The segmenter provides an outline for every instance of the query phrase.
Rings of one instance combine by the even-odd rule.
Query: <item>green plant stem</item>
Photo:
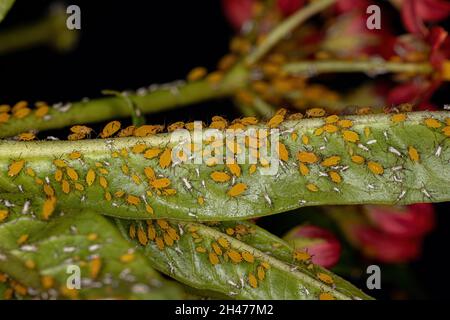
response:
[[[213,85],[206,80],[184,84],[180,86],[161,86],[160,88],[143,95],[132,94],[128,96],[139,108],[144,113],[154,113],[210,99],[222,97],[232,94],[238,88],[242,87],[247,81],[247,71],[240,66],[230,71],[221,83]],[[131,115],[132,111],[123,98],[117,97],[108,97],[82,102],[73,103],[68,111],[62,112],[53,109],[50,114],[50,119],[39,119],[34,116],[30,116],[20,120],[15,119],[0,126],[0,137],[4,137],[13,136],[30,129],[41,130],[60,128],[70,125],[104,121],[109,119],[127,117]]]
[[[249,64],[253,64],[261,58],[268,52],[283,38],[291,32],[302,23],[309,18],[323,10],[331,5],[337,1],[335,0],[316,0],[311,3],[294,14],[280,24],[273,30],[269,34],[262,44],[249,54],[245,61]]]
[[[14,0],[0,0],[0,21],[1,23],[13,5],[14,4]]]
[[[66,24],[66,16],[65,11],[61,8],[57,7],[46,16],[40,20],[33,23],[6,30],[0,33],[0,55],[8,54],[14,52],[31,48],[42,45],[49,45],[61,51],[66,51],[71,49],[76,43],[78,39],[78,32],[67,29]]]
[[[323,73],[340,73],[363,72],[380,74],[389,73],[403,73],[426,74],[433,72],[433,67],[428,63],[414,63],[392,62],[387,62],[383,60],[379,60],[371,59],[373,60],[361,61],[341,61],[337,60],[321,61],[304,61],[285,64],[283,70],[290,74],[295,74],[310,73],[314,74]]]

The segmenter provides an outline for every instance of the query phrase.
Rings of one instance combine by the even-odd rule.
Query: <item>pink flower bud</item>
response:
[[[326,268],[333,267],[339,260],[341,252],[341,245],[335,236],[328,231],[319,227],[309,225],[307,226],[300,226],[293,229],[286,235],[284,239],[295,247],[295,249],[307,251],[312,257],[312,262]]]
[[[395,206],[366,206],[366,211],[368,216],[376,227],[382,231],[389,234],[398,236],[411,238],[416,237],[420,237],[432,230],[434,226],[435,218],[432,204],[415,204],[408,206]]]

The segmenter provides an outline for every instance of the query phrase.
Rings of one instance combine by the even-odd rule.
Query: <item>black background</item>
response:
[[[43,100],[52,103],[62,101],[75,101],[87,97],[98,97],[102,89],[134,89],[154,83],[162,83],[184,78],[189,70],[200,65],[212,70],[219,58],[227,52],[228,42],[234,33],[222,14],[220,1],[212,0],[170,1],[118,1],[90,0],[86,1],[72,1],[66,4],[80,4],[82,12],[82,25],[81,40],[76,50],[62,55],[49,48],[43,47],[0,57],[0,103],[13,103],[20,100],[36,101]],[[426,238],[422,259],[411,264],[426,298],[450,298],[450,273],[447,269],[450,221],[448,204],[437,204],[437,226],[435,231]],[[232,117],[238,113],[228,100],[202,104],[148,117],[148,121],[155,123],[166,123],[178,120],[205,120],[216,114]],[[1,29],[38,19],[45,15],[51,1],[41,0],[23,1],[19,0],[3,23]],[[446,86],[446,91],[440,90],[438,103],[448,103]],[[262,220],[262,224],[276,223],[276,218],[270,217]],[[390,298],[382,291],[378,293],[368,292],[379,298]]]

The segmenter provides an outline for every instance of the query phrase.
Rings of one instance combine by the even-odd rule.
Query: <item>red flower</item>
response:
[[[222,5],[225,15],[231,24],[234,28],[239,30],[245,22],[251,19],[254,0],[223,0]]]
[[[383,232],[393,235],[412,238],[422,236],[432,230],[434,226],[435,218],[433,207],[431,204],[416,204],[403,207],[381,206],[366,206],[366,212],[374,225]]]
[[[312,262],[326,268],[329,268],[335,265],[339,260],[341,252],[341,245],[334,235],[325,229],[318,227],[308,225],[310,226],[304,226],[296,227],[287,234],[284,239],[295,246],[296,249],[301,249],[308,252],[312,257]]]
[[[416,33],[426,35],[428,31],[424,23],[427,22],[437,22],[442,20],[450,15],[450,4],[448,1],[440,0],[401,0],[401,11],[403,23],[408,31],[412,33]]]
[[[400,263],[407,262],[416,258],[421,254],[421,238],[406,238],[386,233],[374,227],[363,225],[357,225],[353,227],[353,237],[357,244],[367,256],[384,263]]]

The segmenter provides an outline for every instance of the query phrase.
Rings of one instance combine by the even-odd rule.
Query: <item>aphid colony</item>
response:
[[[270,167],[271,163],[259,157],[259,164],[249,164],[227,163],[223,165],[213,161],[197,167],[196,172],[197,179],[205,169],[209,177],[199,183],[202,187],[193,186],[194,178],[183,177],[183,188],[171,178],[172,167],[183,164],[183,154],[173,155],[172,146],[154,145],[146,143],[145,137],[162,131],[163,127],[146,125],[132,130],[126,128],[121,130],[120,122],[112,121],[106,125],[99,136],[109,138],[113,135],[124,137],[124,132],[138,134],[136,140],[132,140],[123,147],[114,148],[114,140],[104,140],[110,151],[101,159],[94,159],[93,155],[76,150],[60,155],[55,155],[51,162],[51,169],[37,171],[32,160],[17,158],[11,159],[6,168],[6,176],[15,181],[20,177],[21,190],[26,189],[30,181],[23,178],[28,177],[44,194],[46,199],[43,205],[41,218],[48,219],[55,209],[58,197],[76,194],[83,200],[90,188],[99,187],[103,192],[103,199],[115,206],[122,205],[139,210],[144,210],[149,214],[154,215],[153,201],[155,197],[171,197],[187,190],[196,203],[191,205],[200,208],[208,205],[208,192],[204,189],[207,184],[214,183],[220,186],[229,199],[241,197],[253,192],[251,187],[246,180],[258,171],[258,167]],[[287,115],[286,110],[281,109],[267,122],[266,127],[281,129],[280,139],[276,144],[276,151],[282,169],[295,168],[304,181],[304,191],[312,194],[322,191],[316,175],[325,178],[334,190],[339,190],[337,186],[345,182],[345,171],[353,166],[365,167],[367,171],[374,176],[382,176],[385,172],[384,159],[369,158],[365,155],[375,140],[373,130],[369,125],[355,130],[353,119],[342,119],[336,115],[324,117],[324,110],[316,108],[306,112],[309,117],[317,117],[315,126],[309,130],[286,129],[283,124],[286,119],[301,119],[301,114]],[[261,155],[261,148],[267,148],[269,143],[266,136],[256,136],[254,144],[250,144],[250,139],[244,140],[244,145],[234,142],[205,139],[203,144],[227,149],[227,156],[231,153],[235,159],[242,153],[254,153],[257,158]],[[259,124],[258,120],[250,117],[235,120],[229,124],[224,118],[216,116],[212,120],[210,127],[221,130],[232,128],[242,130]],[[440,120],[425,116],[420,125],[436,133],[441,133],[444,138],[449,136],[450,117]],[[412,163],[420,163],[422,157],[420,149],[424,146],[409,145],[403,154],[392,146],[386,151]],[[337,154],[325,154],[327,141],[333,138],[347,146]],[[393,126],[402,126],[408,119],[408,114],[397,113],[389,116]],[[89,127],[76,126],[71,129],[73,134],[85,137],[93,132]],[[130,180],[124,187],[111,182],[120,174]],[[169,126],[169,131],[182,128],[193,129],[192,125],[179,122]],[[273,202],[269,194],[263,193],[265,201],[272,208]],[[192,143],[191,150],[197,147]]]

